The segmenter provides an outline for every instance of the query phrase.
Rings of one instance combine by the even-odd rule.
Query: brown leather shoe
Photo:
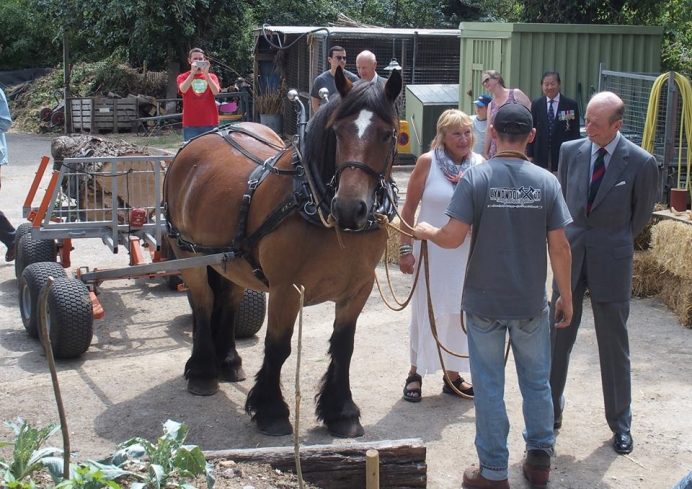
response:
[[[464,472],[463,477],[462,488],[469,489],[509,489],[509,484],[507,479],[501,480],[491,480],[484,478],[481,474],[480,468],[474,467],[469,467]]]
[[[533,487],[540,488],[545,488],[549,480],[550,466],[550,455],[545,451],[536,449],[532,449],[527,452],[523,465],[523,473],[526,479],[530,482]]]

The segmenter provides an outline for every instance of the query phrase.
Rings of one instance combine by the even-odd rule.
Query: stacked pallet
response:
[[[74,98],[70,99],[73,132],[83,132],[87,131],[91,133],[102,132],[116,132],[136,130],[138,120],[138,103],[136,97],[130,97],[121,99],[98,97]]]

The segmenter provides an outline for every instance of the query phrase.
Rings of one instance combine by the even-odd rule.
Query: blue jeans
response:
[[[679,481],[676,484],[672,489],[692,489],[692,472],[690,472]]]
[[[553,427],[554,419],[549,377],[550,369],[550,345],[549,312],[547,307],[534,318],[522,320],[498,320],[467,313],[468,337],[471,375],[474,380],[476,423],[476,435],[475,442],[483,477],[492,480],[503,480],[508,478],[508,452],[507,440],[509,426],[504,399],[505,372],[504,367],[504,348],[506,335],[509,331],[519,384],[523,399],[523,411],[525,427],[524,436],[527,450],[540,449],[552,456],[555,439]]]
[[[216,129],[216,126],[191,126],[183,127],[183,139],[185,142],[193,138],[202,134],[210,131]]]

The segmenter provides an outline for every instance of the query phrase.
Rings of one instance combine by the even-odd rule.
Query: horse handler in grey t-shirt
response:
[[[555,176],[527,160],[523,150],[535,135],[530,111],[520,104],[510,103],[500,107],[489,132],[497,141],[498,153],[486,163],[471,167],[460,180],[446,213],[451,219],[439,230],[427,223],[419,223],[414,230],[416,239],[427,239],[444,248],[456,248],[471,234],[471,246],[461,307],[466,312],[471,373],[474,381],[476,416],[476,447],[481,467],[470,466],[464,473],[462,487],[469,489],[508,488],[508,451],[507,440],[509,425],[504,402],[504,340],[509,333],[520,388],[523,398],[526,450],[522,473],[534,486],[543,487],[547,484],[555,439],[553,428],[553,408],[549,382],[550,364],[550,336],[549,313],[545,289],[547,268],[546,243],[553,273],[561,295],[555,304],[556,328],[568,327],[572,317],[570,278],[571,254],[564,228],[572,221]]]

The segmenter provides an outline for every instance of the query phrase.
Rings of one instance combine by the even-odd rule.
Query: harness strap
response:
[[[220,130],[219,129],[219,134],[223,136],[224,138],[232,133],[238,133],[243,134],[252,138],[266,145],[275,149],[281,150],[285,147],[256,134],[252,132],[248,129],[240,126],[234,125],[229,125]]]

